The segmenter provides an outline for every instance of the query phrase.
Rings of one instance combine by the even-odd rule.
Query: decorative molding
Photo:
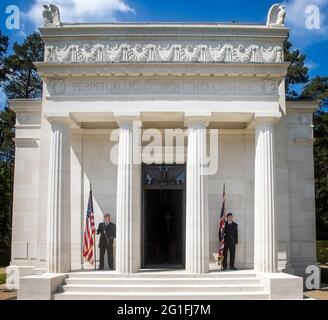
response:
[[[17,114],[22,113],[41,112],[42,106],[42,99],[9,99],[8,101],[11,109]]]
[[[35,148],[39,147],[38,142],[39,140],[40,142],[40,138],[28,137],[26,137],[18,138],[17,137],[13,139],[16,147],[24,148]]]
[[[65,87],[66,89],[65,81],[63,80],[55,80],[57,81],[53,81],[49,82],[48,89],[50,93],[51,91],[53,95],[60,95],[65,93]]]
[[[16,121],[21,124],[27,124],[29,122],[30,116],[30,114],[31,113],[23,111],[25,112],[16,112]]]
[[[299,113],[297,117],[298,123],[298,124],[303,125],[311,125],[312,123],[312,118],[311,114],[307,113]]]
[[[283,63],[283,50],[281,46],[270,46],[266,47],[255,44],[246,45],[242,44],[234,45],[230,43],[215,46],[203,44],[172,44],[164,45],[161,43],[156,43],[130,44],[126,43],[117,44],[85,44],[60,45],[46,46],[45,57],[45,62],[62,63],[95,63],[108,62],[112,63],[131,62],[135,63],[142,62],[171,62],[198,63],[202,62],[223,63]]]
[[[298,137],[293,139],[295,144],[298,145],[313,145],[316,139],[314,138],[308,138]]]

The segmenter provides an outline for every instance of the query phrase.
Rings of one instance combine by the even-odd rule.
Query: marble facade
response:
[[[303,276],[307,265],[316,263],[312,115],[317,107],[317,102],[285,102],[284,81],[288,65],[283,59],[282,45],[289,31],[282,26],[227,24],[77,24],[63,25],[54,28],[49,26],[40,29],[46,48],[45,62],[37,63],[38,70],[44,81],[43,97],[39,100],[11,100],[10,105],[17,115],[12,258],[10,272],[59,274],[90,267],[81,258],[82,237],[90,180],[93,186],[96,223],[101,221],[103,212],[111,212],[113,221],[118,225],[115,256],[117,272],[127,274],[138,272],[141,266],[141,230],[140,165],[129,164],[130,150],[133,146],[133,120],[140,120],[143,132],[149,128],[178,128],[188,130],[188,143],[185,149],[187,174],[186,221],[186,273],[205,274],[217,248],[217,225],[221,203],[222,185],[226,184],[227,208],[234,213],[240,235],[235,265],[241,269],[253,269],[258,273],[270,273],[283,272]],[[207,138],[206,129],[218,129],[218,171],[208,176],[202,175],[199,164],[204,153]],[[109,139],[113,130],[119,130],[118,163],[114,165],[110,160],[111,149],[118,145]],[[19,278],[13,277],[15,285],[19,287]]]

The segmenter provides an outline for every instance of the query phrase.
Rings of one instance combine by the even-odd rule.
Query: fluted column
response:
[[[140,137],[137,124],[137,118],[133,117],[119,117],[118,122],[120,129],[118,151],[117,195],[117,201],[116,224],[117,228],[116,235],[116,269],[118,273],[125,274],[133,273],[138,271],[140,267],[140,255],[141,201],[141,165],[138,161],[136,155],[140,146]],[[132,151],[135,150],[135,157]]]
[[[71,220],[70,213],[70,127],[69,119],[57,117],[48,119],[51,125],[50,147],[49,154],[49,174],[48,197],[47,228],[47,272],[56,273],[68,272],[71,268],[71,231],[70,224]]]
[[[257,119],[255,138],[255,182],[254,215],[254,268],[256,272],[272,273],[277,271],[275,218],[274,167],[274,118]]]
[[[208,219],[208,204],[207,181],[207,177],[204,173],[204,168],[206,153],[206,136],[207,118],[197,117],[190,117],[185,121],[188,128],[188,147],[187,152],[186,205],[186,250],[185,267],[187,272],[195,274],[200,274],[208,272],[209,262],[209,242]]]

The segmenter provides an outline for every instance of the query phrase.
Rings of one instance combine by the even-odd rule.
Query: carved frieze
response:
[[[66,45],[55,45],[46,47],[45,61],[57,63],[97,63],[108,62],[110,63],[131,62],[135,63],[140,62],[164,62],[197,63],[203,62],[212,63],[283,63],[283,49],[279,46],[266,46],[254,44],[232,44],[228,43],[220,44],[215,46],[207,44],[164,44],[160,43],[140,43],[134,44],[124,43],[108,44],[90,43],[85,43]]]

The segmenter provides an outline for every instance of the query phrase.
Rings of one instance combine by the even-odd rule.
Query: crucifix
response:
[[[169,215],[171,214],[167,212],[165,216],[164,217],[166,221],[166,228],[168,232],[170,229],[170,220],[172,219],[172,215]]]

